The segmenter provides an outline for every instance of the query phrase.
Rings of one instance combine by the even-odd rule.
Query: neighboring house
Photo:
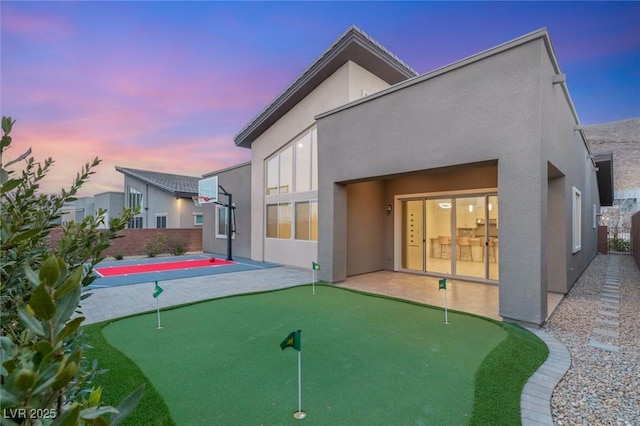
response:
[[[139,214],[130,220],[128,228],[190,228],[202,226],[202,208],[194,204],[192,197],[198,195],[198,185],[199,177],[195,177],[150,171],[133,169],[116,166],[116,170],[124,174],[124,207],[140,207]]]
[[[110,191],[94,195],[94,206],[96,214],[101,209],[105,210],[104,219],[104,228],[108,227],[109,221],[113,218],[120,217],[124,209],[124,192],[116,192]]]
[[[76,201],[65,203],[61,210],[61,223],[64,224],[71,221],[80,222],[87,216],[94,215],[94,197],[80,197],[75,200]]]
[[[237,146],[251,149],[251,208],[237,209],[237,221],[250,210],[250,258],[309,268],[314,261],[321,265],[320,279],[337,283],[352,275],[387,270],[499,284],[499,313],[506,321],[542,325],[547,315],[547,292],[567,293],[597,252],[597,218],[602,200],[611,200],[612,187],[598,186],[597,171],[611,165],[603,158],[597,167],[581,126],[547,31],[539,30],[421,76],[356,27],[352,27],[233,138]]]
[[[232,251],[233,257],[240,257],[251,258],[251,163],[247,162],[242,164],[203,175],[203,179],[217,176],[219,185],[232,195],[232,203],[235,208],[232,212],[230,222],[228,218],[227,209],[223,204],[227,204],[227,197],[219,193],[219,204],[210,203],[202,205],[203,217],[203,251],[227,255],[227,236],[230,229],[232,233]]]

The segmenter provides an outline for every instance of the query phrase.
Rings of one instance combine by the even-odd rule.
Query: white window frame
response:
[[[166,229],[168,225],[168,213],[156,213],[155,216],[156,220],[155,227],[156,225],[156,229]],[[163,228],[159,228],[158,225],[158,218],[161,218],[159,217],[164,217],[165,219],[165,227]]]
[[[592,228],[595,230],[597,227],[597,220],[598,212],[597,205],[595,204],[593,204],[593,219]]]
[[[219,229],[220,211],[225,211],[225,216],[226,218],[227,207],[220,205],[215,205],[215,237],[218,239],[227,239],[227,234],[229,231],[229,222],[228,217],[226,221],[225,226],[227,233],[223,234],[219,234]],[[232,232],[232,239],[235,239],[235,232]]]
[[[576,188],[577,187],[572,187],[572,253],[578,253],[581,249],[582,220],[582,202],[581,191]]]
[[[203,214],[201,213],[193,213],[193,220],[194,226],[198,227],[199,226],[203,226]],[[200,219],[198,224],[198,218]]]

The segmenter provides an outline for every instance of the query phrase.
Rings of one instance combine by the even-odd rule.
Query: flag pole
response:
[[[159,300],[160,299],[156,298],[157,312],[157,320],[158,324],[157,329],[162,329],[160,318],[159,304]]]
[[[315,269],[312,268],[312,292],[315,296]]]
[[[294,418],[299,419],[303,419],[306,417],[306,413],[302,411],[301,396],[301,388],[302,384],[301,373],[301,345],[298,351],[298,411],[294,413]],[[298,330],[298,337],[300,340],[300,334],[301,330]]]
[[[447,299],[447,290],[445,286],[445,324],[449,324],[448,321],[448,316]]]

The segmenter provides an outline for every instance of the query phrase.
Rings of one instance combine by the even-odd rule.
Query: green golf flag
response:
[[[289,347],[293,347],[296,351],[301,351],[301,335],[300,337],[301,329],[296,331],[292,332],[281,342],[280,346],[282,350],[283,350]]]
[[[320,265],[314,262],[312,262],[312,269],[315,270],[320,270]]]
[[[446,290],[446,279],[440,279],[439,282],[439,290],[444,289]]]
[[[155,284],[155,289],[153,295],[154,298],[157,298],[163,291],[163,289],[159,286],[157,282]]]

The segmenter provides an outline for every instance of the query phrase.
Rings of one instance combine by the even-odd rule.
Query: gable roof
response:
[[[199,177],[186,176],[159,172],[135,169],[114,166],[116,170],[126,175],[132,176],[169,193],[177,197],[188,198],[198,194],[198,185]]]
[[[250,148],[252,142],[316,88],[327,78],[348,61],[353,61],[385,81],[392,85],[416,76],[417,72],[410,67],[356,26],[352,25],[345,32],[278,96],[234,137],[234,141],[237,146]]]

